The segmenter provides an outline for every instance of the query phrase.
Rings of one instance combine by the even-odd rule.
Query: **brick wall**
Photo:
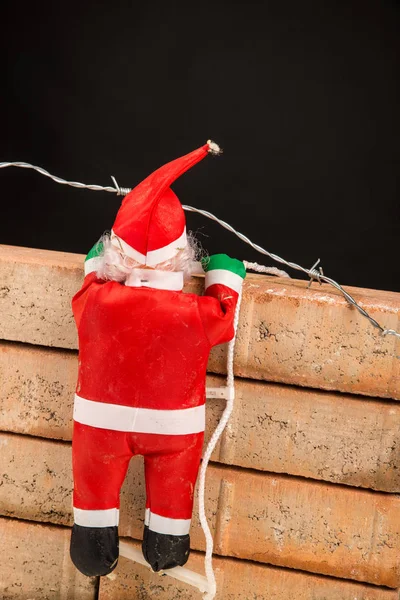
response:
[[[397,600],[400,583],[400,403],[400,358],[400,342],[393,337],[383,338],[331,288],[315,284],[308,290],[306,282],[249,275],[245,282],[235,361],[237,397],[234,414],[212,457],[206,483],[206,506],[215,538],[215,564],[219,590],[217,598],[229,600]],[[74,568],[68,557],[69,528],[71,524],[71,412],[77,368],[77,341],[69,300],[82,283],[82,256],[78,255],[3,246],[0,253],[0,462],[0,543],[9,559],[0,565],[0,598],[114,600],[155,598],[162,600],[201,598],[193,589],[124,559],[110,576],[99,580],[82,577]],[[131,544],[137,545],[143,528],[144,486],[141,459],[133,458],[122,493],[120,534]],[[351,293],[384,327],[399,329],[400,294],[352,288]],[[204,541],[195,508],[192,530],[191,568],[203,573]],[[209,364],[208,385],[220,385],[225,367],[225,347],[214,349]],[[207,402],[207,439],[223,411],[223,401],[213,400]],[[186,288],[201,293],[202,278],[195,278]]]

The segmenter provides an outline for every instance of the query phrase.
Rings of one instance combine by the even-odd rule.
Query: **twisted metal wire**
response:
[[[115,193],[118,195],[127,195],[131,190],[131,188],[120,188],[113,176],[111,177],[116,187],[106,186],[106,187],[93,184],[89,184],[89,185],[78,182],[71,181],[67,181],[59,177],[52,175],[47,171],[41,167],[35,166],[25,162],[0,162],[0,168],[4,168],[12,166],[17,167],[36,170],[36,171],[45,176],[50,178],[57,183],[83,189],[88,189],[96,191],[103,191]]]
[[[358,304],[355,300],[342,286],[332,279],[323,274],[322,269],[316,268],[320,261],[319,259],[310,269],[305,268],[293,262],[287,261],[275,254],[269,252],[257,244],[253,243],[248,237],[234,229],[231,225],[217,217],[208,211],[192,207],[187,205],[183,205],[184,210],[198,213],[218,223],[260,253],[265,255],[277,262],[304,273],[310,278],[310,284],[314,279],[321,284],[323,282],[328,283],[342,293],[346,300],[360,312],[364,317],[368,319],[373,326],[379,330],[383,336],[389,335],[393,335],[400,339],[400,334],[392,329],[385,329]]]
[[[198,209],[187,205],[183,205],[183,209],[189,212],[195,212],[218,223],[223,227],[235,235],[258,252],[269,257],[274,261],[296,270],[300,271],[307,275],[310,279],[309,286],[314,281],[323,282],[328,283],[339,291],[351,305],[357,309],[361,315],[368,319],[372,325],[380,331],[382,336],[392,335],[400,339],[400,333],[392,329],[385,329],[361,307],[349,293],[338,283],[324,274],[321,268],[317,269],[320,259],[309,269],[303,267],[293,262],[287,261],[275,254],[269,252],[257,244],[253,243],[248,237],[234,229],[231,225],[217,217],[208,211],[202,209]],[[127,195],[131,190],[131,188],[120,187],[117,183],[115,178],[111,176],[114,183],[115,187],[94,185],[89,185],[78,182],[67,181],[51,174],[43,168],[24,162],[0,162],[0,168],[3,168],[12,166],[24,168],[33,169],[45,176],[50,178],[57,183],[83,189],[88,189],[96,191],[103,191],[115,193],[118,195]]]

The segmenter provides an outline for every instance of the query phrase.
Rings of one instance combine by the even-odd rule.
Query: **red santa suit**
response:
[[[241,262],[220,254],[206,260],[205,296],[183,293],[183,273],[136,267],[124,283],[99,279],[95,272],[102,248],[96,247],[87,257],[83,287],[73,298],[73,310],[79,337],[79,371],[74,410],[73,457],[74,485],[74,525],[71,544],[71,556],[76,566],[87,575],[105,575],[115,567],[118,557],[119,494],[131,457],[138,454],[145,456],[146,502],[143,550],[145,557],[156,571],[185,563],[189,554],[189,533],[193,504],[193,496],[201,455],[205,424],[205,381],[208,356],[212,346],[232,340],[235,307],[245,272]],[[161,263],[175,255],[186,243],[184,214],[179,201],[168,185],[208,153],[207,145],[157,170],[125,198],[113,228],[124,253],[147,266]]]

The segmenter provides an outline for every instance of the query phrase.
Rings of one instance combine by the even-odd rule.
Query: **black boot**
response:
[[[189,534],[183,535],[175,535],[163,534],[152,531],[145,525],[144,530],[142,548],[143,554],[146,560],[155,572],[162,570],[169,569],[178,566],[182,566],[188,561],[190,550],[190,538]]]
[[[85,527],[74,524],[72,529],[70,549],[70,555],[73,563],[80,572],[87,576],[101,576],[109,574],[117,565],[119,553],[118,527],[114,526],[106,527]]]

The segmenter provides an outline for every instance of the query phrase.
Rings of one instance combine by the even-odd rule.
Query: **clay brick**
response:
[[[400,408],[398,404],[368,400],[362,397],[300,388],[292,386],[245,381],[236,379],[236,395],[234,412],[222,437],[218,452],[214,453],[213,460],[223,463],[276,473],[283,473],[354,486],[359,486],[389,492],[400,492]],[[219,380],[208,377],[208,385],[216,385]],[[207,400],[209,409],[216,401]]]
[[[235,360],[235,372],[239,376],[311,387],[396,399],[400,399],[400,360],[393,359],[400,354],[400,341],[392,336],[382,337],[355,309],[350,307],[338,291],[326,285],[307,288],[307,282],[254,275],[248,275],[245,281]],[[2,246],[0,256],[0,315],[0,338],[63,348],[77,348],[77,340],[70,305],[71,297],[79,289],[82,279],[83,256],[70,254]],[[400,293],[350,288],[348,290],[367,311],[386,328],[399,329]],[[226,347],[217,347],[211,355],[208,369],[212,372],[221,373],[225,371]],[[203,284],[201,278],[193,278],[185,290],[200,292]]]
[[[396,399],[400,399],[400,360],[395,359],[400,356],[400,340],[392,336],[382,337],[360,313],[350,306],[341,294],[326,284],[308,289],[308,283],[303,281],[251,276],[244,287],[242,306],[235,353],[235,372],[237,376],[259,379],[315,388]],[[400,293],[346,287],[346,289],[368,313],[385,327],[400,330]],[[221,373],[225,368],[225,363],[216,353],[210,356],[209,371]]]
[[[76,352],[51,349],[7,342],[0,342],[0,398],[1,430],[70,441],[72,437],[72,422],[74,394],[77,380],[78,360]]]
[[[231,556],[391,587],[400,586],[399,550],[400,546],[400,500],[399,496],[322,483],[290,477],[213,466],[208,469],[206,492],[206,509],[214,532],[216,554]],[[69,444],[10,434],[0,434],[3,472],[0,488],[0,515],[71,525],[71,484],[70,466],[71,454]],[[138,539],[142,536],[145,492],[143,477],[142,459],[133,459],[122,493],[120,531],[121,535]],[[205,550],[203,535],[199,526],[196,507],[191,533],[193,549]]]
[[[346,581],[303,573],[292,570],[260,565],[244,561],[215,557],[213,563],[217,584],[216,600],[387,600],[398,600],[397,591]],[[189,585],[178,581],[167,575],[152,573],[148,568],[121,557],[117,567],[110,577],[101,577],[99,600],[132,600],[132,598],[151,598],[155,600],[201,600],[202,594]],[[192,552],[186,567],[204,575],[204,555]],[[128,542],[133,547],[139,548],[138,542]]]
[[[400,497],[386,494],[293,478],[218,467],[214,465],[208,469],[206,488],[206,511],[214,536],[215,552],[220,555],[230,556],[375,584],[396,587],[400,585],[400,565],[398,560],[400,545]],[[125,500],[133,498],[137,488],[135,483],[139,478],[137,473],[128,478],[124,491],[124,508],[121,518],[121,535],[139,539],[142,534],[141,520],[143,508],[138,513],[137,506]],[[199,524],[196,505],[191,533],[193,549],[205,550],[204,537]]]
[[[69,558],[69,544],[70,530],[53,526],[23,522],[13,519],[0,518],[0,553],[2,557],[0,564],[0,596],[2,600],[96,600],[98,583],[97,578],[88,578],[79,573],[75,568]]]
[[[213,456],[213,460],[227,464],[279,473],[285,473],[390,492],[400,492],[399,440],[400,436],[400,406],[394,403],[371,401],[360,397],[309,390],[277,384],[269,384],[236,379],[236,397],[233,415]],[[77,369],[77,356],[75,352],[50,349],[12,343],[0,343],[0,400],[1,426],[3,430],[66,440],[70,440],[72,431],[72,408]],[[224,408],[224,400],[207,400],[207,441],[215,428]],[[207,383],[212,387],[225,384],[222,378],[209,375]]]
[[[4,516],[64,525],[72,525],[71,509],[72,505],[72,476],[71,447],[69,443],[52,441],[33,437],[0,433],[0,515]]]
[[[2,246],[0,254],[0,338],[63,348],[76,348],[77,340],[71,308],[71,298],[80,287],[83,278],[82,263],[82,255],[27,248]]]

